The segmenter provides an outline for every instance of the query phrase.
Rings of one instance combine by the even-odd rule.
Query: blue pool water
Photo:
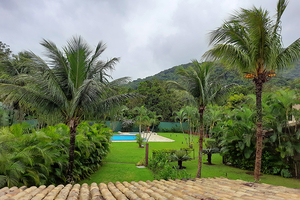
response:
[[[134,135],[113,135],[112,139],[110,140],[115,141],[134,141],[136,136]]]

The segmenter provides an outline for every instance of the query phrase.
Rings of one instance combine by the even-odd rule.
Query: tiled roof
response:
[[[102,200],[100,199],[113,200],[115,199],[120,200],[131,199],[135,200],[142,199],[147,199],[152,200],[157,199],[161,200],[166,199],[178,200],[183,199],[187,200],[198,199],[237,199],[262,199],[267,200],[296,199],[300,200],[300,189],[294,189],[280,186],[276,186],[265,184],[255,183],[238,180],[232,180],[224,178],[201,178],[203,179],[183,180],[170,180],[168,181],[162,180],[131,182],[116,182],[115,184],[111,182],[107,184],[102,183],[98,184],[94,183],[90,185],[84,183],[81,187],[78,183],[74,185],[69,184],[65,186],[61,185],[55,186],[51,185],[47,187],[45,186],[25,188],[25,186],[18,188],[17,187],[7,188],[7,187],[0,189],[0,200],[7,200],[11,199],[18,200],[25,200],[29,199],[38,200],[66,200],[86,200],[90,199],[95,200]]]

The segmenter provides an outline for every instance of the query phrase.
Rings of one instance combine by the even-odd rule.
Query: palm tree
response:
[[[257,131],[257,140],[256,157],[254,179],[258,182],[261,168],[262,144],[262,108],[261,101],[263,84],[268,81],[271,77],[275,76],[274,70],[281,69],[289,66],[300,58],[300,38],[295,41],[286,48],[283,48],[282,38],[280,33],[282,29],[281,24],[281,18],[283,13],[287,6],[287,1],[283,0],[279,0],[277,6],[277,12],[275,21],[269,17],[269,11],[254,7],[251,9],[242,9],[234,15],[217,29],[210,33],[210,43],[214,47],[203,55],[203,57],[209,60],[219,60],[229,66],[238,68],[241,72],[246,72],[245,78],[251,78],[255,85],[256,89]]]
[[[181,129],[187,145],[189,145],[186,137],[184,133],[183,127],[182,124],[187,117],[186,116],[186,112],[185,114],[184,109],[180,109],[179,111],[175,111],[174,110],[173,115],[175,114],[176,115],[175,118],[175,122],[176,122],[178,118],[181,126]]]
[[[135,117],[137,125],[139,125],[139,134],[141,134],[142,130],[142,125],[146,124],[145,123],[145,121],[149,121],[148,113],[149,113],[148,109],[146,107],[142,106],[140,107],[136,107],[133,109],[137,114],[136,119]]]
[[[183,109],[183,111],[185,114],[187,118],[188,123],[188,127],[189,131],[187,132],[189,132],[188,145],[189,147],[193,146],[190,144],[193,143],[192,136],[192,134],[194,127],[192,126],[193,122],[194,118],[195,120],[196,111],[197,113],[197,108],[193,106],[185,106]]]
[[[152,131],[151,132],[155,131],[154,130],[154,127],[161,122],[158,122],[163,119],[163,116],[161,115],[156,115],[156,114],[155,110],[154,112],[150,112],[150,119],[152,126]]]
[[[50,58],[50,62],[46,62],[32,52],[27,52],[32,60],[32,64],[38,72],[33,75],[27,75],[17,76],[13,79],[0,84],[0,90],[1,94],[5,94],[5,103],[13,102],[17,101],[22,106],[30,110],[34,110],[40,116],[51,119],[55,118],[57,122],[63,122],[69,126],[70,132],[69,163],[68,172],[68,182],[73,180],[73,173],[75,139],[77,127],[81,120],[84,116],[91,113],[102,114],[106,112],[111,108],[123,102],[128,98],[134,96],[131,94],[116,95],[115,88],[119,83],[124,83],[129,78],[123,78],[108,82],[106,75],[106,70],[112,70],[114,66],[119,60],[118,58],[113,58],[105,62],[99,60],[99,56],[107,47],[101,42],[98,43],[94,52],[81,37],[73,37],[62,50],[61,52],[53,42],[44,39],[40,44],[45,47],[47,57]]]
[[[201,176],[202,157],[203,145],[204,129],[203,118],[204,112],[207,105],[216,102],[222,95],[229,86],[230,85],[222,87],[216,82],[220,79],[212,79],[211,74],[212,76],[212,63],[207,63],[201,64],[197,61],[193,59],[193,65],[186,69],[180,67],[177,72],[183,79],[186,85],[182,85],[172,81],[167,82],[169,85],[174,87],[179,90],[186,91],[187,96],[189,96],[194,102],[197,105],[200,116],[200,126],[199,149],[199,156],[197,176],[199,179]]]

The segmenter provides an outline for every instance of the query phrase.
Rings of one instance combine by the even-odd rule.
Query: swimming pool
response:
[[[135,141],[135,139],[136,135],[113,135],[113,136],[111,140],[112,141]]]

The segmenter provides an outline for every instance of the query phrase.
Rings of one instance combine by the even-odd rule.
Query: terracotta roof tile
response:
[[[207,178],[197,179],[190,180],[172,180],[139,181],[137,182],[133,181],[129,183],[125,181],[122,183],[118,182],[114,183],[111,182],[107,184],[101,183],[98,186],[95,182],[90,185],[86,184],[81,185],[77,184],[73,185],[69,184],[65,186],[61,185],[55,186],[51,185],[47,187],[43,186],[37,187],[33,186],[29,188],[24,186],[19,188],[15,187],[10,188],[6,187],[0,189],[0,200],[56,200],[116,200],[122,200],[129,199],[136,200],[145,199],[150,200],[154,199],[163,200],[188,200],[201,199],[205,200],[218,199],[226,200],[227,199],[232,199],[236,200],[243,199],[281,200],[288,199],[300,199],[300,189],[295,189],[278,186],[248,182],[240,180],[233,180],[222,178]]]

